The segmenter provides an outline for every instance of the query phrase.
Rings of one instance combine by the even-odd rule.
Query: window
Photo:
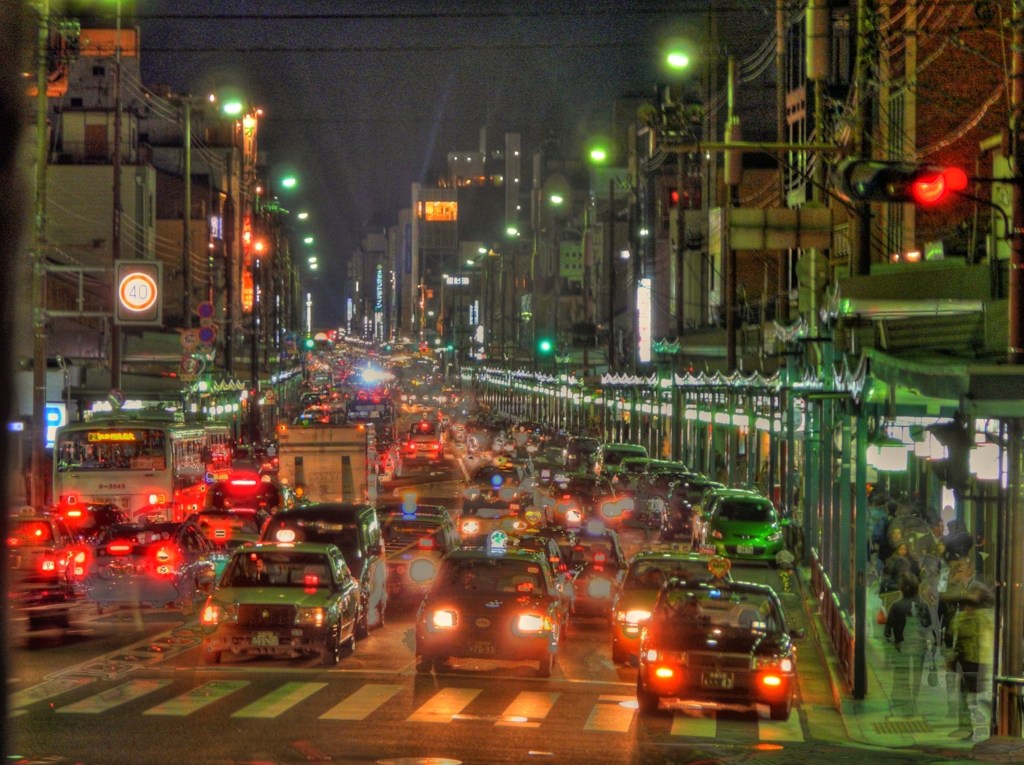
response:
[[[105,66],[93,66],[92,72],[94,76],[105,76]]]

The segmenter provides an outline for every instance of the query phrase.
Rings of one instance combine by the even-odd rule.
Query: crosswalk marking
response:
[[[714,738],[717,732],[717,718],[713,716],[692,716],[677,711],[673,717],[671,735],[676,736]]]
[[[539,720],[544,720],[561,694],[525,691],[520,693],[512,703],[505,709],[496,725],[502,726],[539,727]]]
[[[288,682],[276,690],[230,715],[236,718],[257,718],[266,719],[275,718],[328,685],[326,683]]]
[[[17,692],[11,695],[9,704],[12,709],[18,709],[32,704],[64,693],[68,691],[96,681],[96,677],[58,678]]]
[[[205,684],[186,693],[147,710],[143,714],[148,715],[171,716],[186,716],[249,685],[249,681],[214,681]]]
[[[172,684],[172,680],[155,680],[137,679],[120,685],[56,710],[59,713],[86,714],[99,714],[113,708],[129,702]]]
[[[398,693],[404,690],[404,686],[397,685],[367,684],[322,715],[318,719],[335,720],[347,720],[358,721],[363,720]]]
[[[601,695],[592,710],[584,726],[584,730],[591,731],[618,732],[628,732],[637,709],[635,697],[629,696]]]
[[[787,721],[758,720],[759,740],[769,742],[804,742],[804,736],[798,712],[794,710]]]
[[[476,698],[481,693],[481,689],[457,688],[444,688],[435,695],[418,709],[407,720],[411,722],[451,723],[453,716],[458,714]]]

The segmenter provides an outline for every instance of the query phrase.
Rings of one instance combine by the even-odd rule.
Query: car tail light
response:
[[[132,545],[127,543],[115,543],[108,545],[107,549],[109,553],[116,555],[122,555],[130,553],[132,549]]]
[[[72,518],[78,518],[82,516],[82,510],[69,510],[66,514],[67,517]]]
[[[257,481],[253,479],[235,479],[230,482],[234,486],[256,486]]]
[[[551,629],[550,619],[537,614],[521,614],[516,621],[516,627],[519,632],[528,633],[538,633]]]
[[[774,687],[780,686],[782,682],[781,678],[779,676],[770,674],[762,675],[761,681],[764,685]]]
[[[432,550],[435,546],[434,540],[431,538],[421,538],[418,542],[418,547],[422,550]]]
[[[48,573],[56,572],[56,561],[53,557],[46,555],[39,560],[39,568],[41,572]]]
[[[665,679],[673,677],[674,673],[673,669],[669,667],[658,667],[655,671],[656,677]]]
[[[84,576],[87,559],[87,555],[86,551],[82,550],[75,553],[73,560],[73,572],[74,576]]]
[[[436,629],[451,629],[458,625],[458,613],[452,610],[439,610],[434,612],[431,618],[432,625]]]

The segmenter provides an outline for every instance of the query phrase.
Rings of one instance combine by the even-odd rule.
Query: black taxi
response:
[[[53,627],[67,628],[72,607],[76,599],[76,569],[80,572],[84,562],[84,547],[76,544],[70,531],[62,520],[54,514],[38,511],[26,506],[8,520],[9,526],[6,563],[9,574],[9,602],[15,621],[25,620],[28,630],[32,631]]]
[[[354,648],[359,607],[359,590],[340,550],[332,544],[299,543],[257,544],[236,550],[226,568],[219,584],[201,612],[200,623],[204,632],[203,657],[207,664],[219,663],[223,653],[296,656],[308,654],[319,655],[324,666],[332,666]]]
[[[631,662],[638,664],[637,699],[641,713],[652,714],[658,711],[662,699],[724,704],[767,705],[773,720],[787,720],[791,712],[796,676],[794,637],[802,637],[802,631],[788,632],[781,603],[772,589],[766,585],[732,582],[697,582],[673,579],[664,586],[655,602],[650,619],[645,622],[638,653],[631,657]]]
[[[485,547],[457,550],[446,558],[418,612],[416,624],[417,671],[427,672],[442,665],[450,658],[465,658],[538,662],[537,677],[550,677],[563,634],[566,611],[546,556],[539,552],[511,547],[506,534],[500,530],[490,533]]]

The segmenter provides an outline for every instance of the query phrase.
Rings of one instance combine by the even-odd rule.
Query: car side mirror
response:
[[[804,639],[806,636],[806,632],[804,628],[798,628],[790,631],[790,637],[794,639]]]
[[[639,655],[631,653],[628,660],[629,666],[635,668],[639,668],[640,663],[639,659]]]

